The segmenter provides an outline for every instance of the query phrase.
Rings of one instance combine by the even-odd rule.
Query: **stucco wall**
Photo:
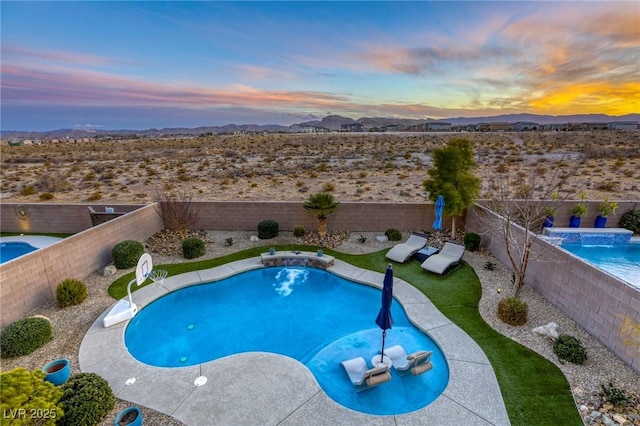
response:
[[[617,355],[621,359],[636,371],[640,372],[640,339],[632,334],[632,326],[637,331],[640,327],[640,290],[580,260],[571,254],[549,243],[536,239],[532,249],[533,254],[529,264],[525,281],[546,299]],[[510,267],[506,249],[495,220],[495,214],[473,207],[467,216],[467,231],[479,233],[482,237],[482,245],[488,248],[501,262]],[[522,227],[512,226],[513,235],[520,239],[524,234]]]
[[[83,231],[67,238],[49,247],[38,250],[0,266],[0,323],[2,327],[26,315],[47,302],[55,298],[55,289],[64,278],[76,278],[82,280],[111,261],[111,251],[114,245],[121,241],[129,239],[143,241],[156,232],[162,229],[163,225],[153,206],[147,206],[98,226]]]

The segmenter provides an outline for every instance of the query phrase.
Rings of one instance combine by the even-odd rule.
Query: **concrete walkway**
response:
[[[389,425],[443,425],[447,424],[490,425],[510,425],[509,420],[493,369],[482,350],[470,337],[438,311],[432,303],[417,289],[400,279],[394,277],[394,296],[403,306],[411,322],[430,336],[441,347],[449,366],[450,374],[448,386],[434,402],[415,412],[400,415],[376,416],[353,411],[338,404],[326,395],[306,366],[291,358],[270,353],[256,352],[238,354],[198,365],[178,368],[162,368],[146,365],[133,358],[124,345],[124,331],[127,321],[105,329],[101,323],[108,310],[97,319],[87,332],[80,346],[79,359],[81,372],[94,372],[106,379],[118,398],[168,414],[191,426],[234,425],[322,425],[330,424]],[[258,257],[234,262],[215,268],[182,274],[165,279],[163,285],[153,284],[134,292],[134,301],[140,308],[171,291],[189,285],[220,280],[244,271],[263,267]],[[384,274],[354,267],[337,259],[328,271],[351,280],[381,289]],[[199,386],[198,377],[207,377],[207,382]]]

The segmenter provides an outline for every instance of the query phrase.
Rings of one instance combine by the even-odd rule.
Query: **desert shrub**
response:
[[[528,310],[527,304],[517,297],[507,297],[500,300],[497,310],[497,315],[500,320],[508,324],[515,326],[523,325],[527,322]]]
[[[10,410],[23,410],[28,414],[34,412],[48,414],[36,422],[29,416],[22,418],[17,417],[11,420],[6,417],[7,425],[31,425],[54,426],[59,418],[63,416],[63,409],[58,402],[63,394],[62,389],[44,380],[45,374],[40,370],[29,371],[21,366],[7,372],[0,373],[0,389],[2,389],[2,405],[4,416],[8,415]]]
[[[479,246],[480,246],[481,238],[477,233],[469,232],[464,234],[464,244],[466,249],[473,252],[478,250]]]
[[[42,317],[28,317],[16,321],[5,328],[0,334],[0,354],[2,358],[8,358],[21,356],[29,354],[41,347],[53,338],[53,333],[50,321]]]
[[[225,239],[225,241],[224,245],[227,246],[232,246],[234,244],[234,240],[233,237],[229,237]]]
[[[299,226],[295,226],[293,233],[295,237],[300,237],[304,236],[305,232],[305,230],[303,226],[297,225]]]
[[[182,246],[183,254],[186,259],[193,259],[201,256],[205,254],[205,244],[203,240],[199,238],[195,237],[191,237],[184,240]]]
[[[54,199],[55,197],[53,194],[49,193],[43,193],[39,195],[39,199],[43,201]]]
[[[259,239],[270,239],[278,236],[279,230],[279,225],[276,221],[272,220],[262,220],[258,225],[258,235]]]
[[[115,245],[112,251],[112,255],[116,268],[121,269],[125,269],[136,266],[139,259],[144,252],[144,246],[139,242],[132,240],[125,240]]]
[[[60,404],[64,412],[64,416],[58,420],[57,425],[62,426],[75,426],[79,425],[88,426],[96,425],[115,407],[115,397],[107,381],[95,373],[79,373],[71,377],[68,382],[62,386],[63,395],[60,400]]]
[[[56,288],[56,299],[60,308],[64,308],[82,303],[88,296],[86,285],[80,280],[68,278],[62,281]]]
[[[26,196],[27,195],[33,195],[37,192],[34,186],[26,186],[22,188],[20,192],[20,195]]]
[[[362,235],[361,234],[358,238],[358,242],[362,243],[363,244],[367,241],[367,237],[366,237]]]
[[[494,270],[496,268],[496,264],[494,262],[488,261],[484,264],[484,268],[487,270]]]
[[[632,397],[627,394],[626,390],[618,387],[610,380],[608,385],[601,385],[601,389],[600,396],[612,404],[620,406],[625,406],[632,401]]]
[[[568,361],[572,363],[582,365],[587,358],[587,354],[585,349],[580,340],[572,336],[564,334],[566,335],[560,335],[554,343],[553,348],[554,352],[560,359]]]
[[[390,228],[385,231],[385,235],[388,239],[390,241],[400,241],[402,238],[402,233],[398,229],[392,228]]]
[[[627,229],[633,231],[634,234],[640,234],[640,209],[635,209],[635,208],[627,212],[622,215],[619,222],[619,227]]]

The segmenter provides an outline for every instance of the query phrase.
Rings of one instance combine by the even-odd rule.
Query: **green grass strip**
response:
[[[543,357],[492,329],[480,316],[478,306],[482,290],[479,279],[474,270],[465,263],[445,277],[438,276],[422,270],[419,263],[411,261],[405,264],[394,264],[394,274],[422,291],[445,316],[471,336],[487,356],[495,372],[510,420],[512,425],[553,426],[560,424],[582,426],[583,422],[577,410],[568,382],[558,367]],[[267,251],[269,247],[257,247],[218,258],[179,264],[156,265],[154,269],[166,269],[169,276],[218,266],[231,262],[255,256]],[[387,250],[365,255],[351,255],[323,249],[326,253],[355,266],[383,273],[388,263],[384,256]],[[109,294],[118,300],[126,295],[126,285],[135,277],[133,272],[116,280],[109,288]],[[276,250],[299,250],[316,251],[317,247],[298,245],[276,246]],[[148,280],[143,285],[152,283]]]

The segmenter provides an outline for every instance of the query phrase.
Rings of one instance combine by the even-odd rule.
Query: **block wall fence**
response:
[[[637,333],[640,328],[640,290],[621,280],[587,264],[565,251],[544,241],[536,239],[532,248],[532,259],[529,263],[525,282],[595,338],[636,371],[640,373],[640,340]],[[488,248],[495,257],[510,268],[510,264],[497,222],[495,213],[474,206],[468,213],[466,227],[467,232],[475,232],[481,235],[483,246]],[[512,234],[521,241],[525,233],[523,228],[512,225]],[[532,327],[545,324],[531,324]]]

